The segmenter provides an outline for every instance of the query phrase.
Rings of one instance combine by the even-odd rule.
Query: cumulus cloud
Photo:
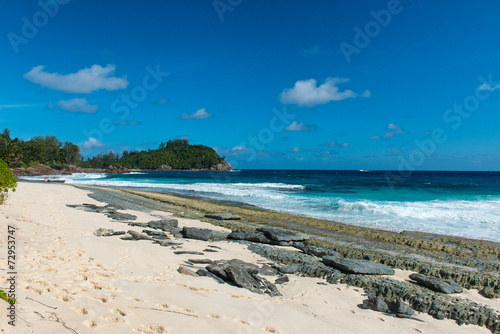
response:
[[[205,108],[202,108],[193,113],[184,113],[181,115],[181,119],[189,120],[194,119],[205,119],[213,116],[212,114],[208,113],[207,113]]]
[[[391,138],[406,133],[402,128],[393,123],[391,123],[386,127],[391,131],[389,131],[384,134],[384,138]]]
[[[357,94],[351,90],[340,91],[338,85],[348,81],[348,79],[334,77],[336,78],[327,78],[323,84],[317,86],[317,81],[314,79],[304,80],[300,80],[296,82],[293,88],[285,88],[279,97],[280,101],[285,104],[295,104],[300,106],[311,107],[321,104],[325,104],[330,102],[343,100],[349,98],[353,98],[357,96]],[[370,91],[366,91],[361,95],[368,98],[370,95]]]
[[[75,99],[65,100],[61,100],[57,103],[57,107],[60,109],[72,112],[74,112],[95,113],[98,109],[98,105],[92,105],[84,98],[73,98]]]
[[[308,125],[302,122],[298,123],[297,121],[293,121],[290,125],[285,128],[286,131],[313,131],[317,128],[316,127],[315,125]]]
[[[97,139],[93,137],[89,137],[87,141],[81,146],[83,150],[88,150],[94,148],[105,148],[106,146],[101,142]]]
[[[112,76],[115,71],[115,65],[107,65],[103,67],[99,65],[94,65],[89,68],[85,68],[73,73],[68,74],[50,73],[44,71],[44,66],[40,65],[32,68],[30,71],[24,74],[24,78],[29,81],[51,89],[62,91],[68,93],[89,93],[102,89],[112,91],[127,88],[128,82],[125,77],[120,78]]]

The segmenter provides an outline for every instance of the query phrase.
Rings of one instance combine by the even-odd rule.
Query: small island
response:
[[[143,151],[124,151],[121,155],[111,151],[107,154],[99,154],[86,160],[80,155],[80,147],[70,142],[62,142],[54,136],[37,136],[27,141],[16,138],[11,138],[9,129],[5,129],[0,135],[0,158],[4,160],[11,169],[14,176],[28,176],[81,173],[85,172],[114,174],[121,173],[126,173],[130,170],[188,171],[232,171],[232,166],[212,148],[202,145],[191,145],[187,139],[175,139],[160,143],[158,149]]]

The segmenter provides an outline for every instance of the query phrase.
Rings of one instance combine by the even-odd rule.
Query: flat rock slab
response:
[[[357,274],[380,275],[394,275],[395,273],[394,269],[385,265],[371,261],[367,260],[353,259],[342,258],[338,258],[331,256],[325,256],[322,258],[324,264],[331,267],[336,268],[342,271],[349,273]]]
[[[452,280],[446,279],[428,277],[421,274],[410,274],[409,278],[417,282],[417,284],[421,285],[430,289],[434,291],[443,293],[447,294],[456,293],[460,293],[463,291],[463,287]]]
[[[302,241],[308,238],[308,235],[298,231],[281,228],[273,227],[263,227],[256,230],[262,232],[266,237],[274,242],[279,243],[285,242]]]
[[[262,233],[257,232],[241,231],[233,231],[233,232],[229,234],[227,238],[229,239],[236,240],[242,240],[260,243],[271,244],[272,240],[267,237]]]
[[[181,274],[197,277],[198,276],[199,276],[198,274],[187,268],[182,266],[178,266],[180,267],[176,270]]]
[[[240,216],[232,214],[214,213],[208,213],[210,214],[205,214],[205,216],[203,217],[207,218],[219,220],[240,220],[241,218]]]
[[[116,212],[110,212],[106,214],[108,217],[114,220],[123,220],[121,221],[130,220],[136,220],[137,218],[137,216],[129,214]]]
[[[178,220],[176,219],[161,219],[163,220],[151,221],[147,223],[148,227],[165,231],[169,231],[173,229],[178,228]]]
[[[152,240],[154,239],[145,234],[139,233],[135,231],[131,230],[130,229],[127,233],[131,236],[133,240]]]
[[[212,237],[213,231],[209,229],[205,229],[190,227],[184,227],[181,232],[184,238],[195,239],[206,241],[210,239]]]
[[[204,255],[204,253],[196,251],[174,251],[174,254],[179,255],[187,254],[194,255]]]

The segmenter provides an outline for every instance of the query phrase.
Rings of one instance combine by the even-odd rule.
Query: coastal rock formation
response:
[[[294,230],[287,229],[274,227],[262,227],[257,229],[257,231],[262,232],[268,239],[272,240],[272,242],[277,244],[284,245],[290,244],[295,241],[302,241],[308,238],[309,236],[301,232]]]
[[[232,214],[214,213],[209,213],[204,216],[206,218],[207,218],[219,220],[240,220],[241,218],[240,216]]]
[[[179,269],[178,267],[177,271],[182,274],[196,277],[199,276],[198,274],[187,268],[183,266],[179,266]]]
[[[116,231],[116,233],[113,229],[99,228],[93,233],[93,234],[97,236],[108,236],[121,235],[125,234],[125,231]]]
[[[323,263],[331,267],[339,269],[344,272],[356,274],[381,275],[394,275],[395,273],[394,269],[385,265],[367,260],[353,259],[342,258],[338,258],[330,256],[323,256]]]
[[[261,243],[271,244],[272,240],[267,237],[263,234],[258,232],[240,231],[233,231],[233,232],[229,234],[227,238],[229,239],[236,240],[242,240]]]
[[[185,238],[202,240],[206,241],[210,239],[212,235],[213,231],[209,229],[205,229],[190,227],[184,227],[181,232],[184,237]]]
[[[129,239],[136,240],[153,240],[153,238],[148,236],[148,235],[140,233],[137,232],[132,230],[128,230],[127,233],[132,237]]]
[[[165,164],[162,164],[158,169],[158,170],[163,171],[169,171],[173,169],[172,167]]]
[[[215,261],[215,263],[207,266],[206,269],[210,272],[227,282],[235,284],[236,286],[244,288],[259,294],[267,293],[271,296],[279,296],[281,295],[274,284],[259,276],[258,275],[260,269],[257,265],[245,262],[238,259],[233,259],[231,260],[227,260]]]
[[[32,176],[38,176],[55,174],[55,170],[48,166],[40,164],[36,164],[38,165],[35,165],[26,169],[26,174]]]
[[[447,279],[443,279],[428,277],[424,275],[414,273],[409,276],[409,278],[415,281],[420,285],[424,286],[434,291],[435,291],[447,294],[456,293],[460,293],[463,291],[463,287],[451,280]]]
[[[362,308],[367,309],[373,310],[379,312],[387,312],[389,308],[387,304],[384,300],[384,299],[377,296],[378,297],[375,297],[369,298],[363,301]]]
[[[233,170],[232,166],[227,162],[226,161],[222,161],[221,163],[215,165],[210,168],[211,171],[229,171]]]
[[[294,243],[294,247],[299,249],[303,251],[305,254],[312,255],[316,256],[321,258],[325,256],[337,257],[341,256],[336,252],[332,250],[329,250],[315,246],[306,246],[302,243]]]
[[[15,177],[20,176],[26,176],[28,175],[26,169],[24,168],[11,168],[12,175]]]
[[[158,229],[167,232],[174,233],[179,233],[180,229],[178,227],[178,220],[176,219],[164,219],[160,220],[147,222],[147,226],[154,229]]]
[[[110,165],[105,171],[105,173],[112,174],[121,174],[128,173],[129,171],[127,168],[123,167],[115,167]]]

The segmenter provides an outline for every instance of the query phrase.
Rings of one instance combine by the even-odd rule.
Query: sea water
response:
[[[260,207],[369,227],[394,231],[419,231],[495,241],[500,242],[500,172],[435,172],[421,171],[398,177],[395,182],[393,176],[398,172],[369,171],[256,170],[241,170],[229,172],[206,172],[144,171],[127,174],[77,174],[61,177],[71,184],[124,187],[248,203]]]

